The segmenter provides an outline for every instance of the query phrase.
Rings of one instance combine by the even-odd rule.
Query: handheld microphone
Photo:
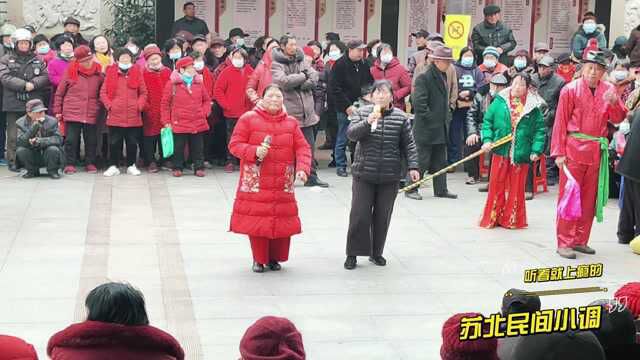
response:
[[[380,105],[374,105],[374,112],[379,114],[381,117],[382,113],[382,109]],[[377,129],[378,122],[377,120],[371,124],[371,133],[375,132],[376,128]]]
[[[261,147],[268,149],[269,149],[271,144],[272,138],[270,135],[266,135],[261,144]],[[259,166],[264,159],[264,157],[257,159],[256,164],[257,165]]]

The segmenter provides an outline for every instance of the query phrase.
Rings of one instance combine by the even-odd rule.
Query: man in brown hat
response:
[[[75,46],[85,45],[89,45],[88,41],[81,35],[80,30],[80,21],[73,17],[68,17],[64,22],[64,32],[57,34],[51,38],[51,44],[56,44],[58,38],[66,34],[67,35],[72,37],[74,41]]]
[[[581,202],[581,215],[576,221],[557,216],[557,252],[560,256],[572,259],[576,258],[575,251],[587,254],[595,254],[595,250],[587,245],[589,239],[594,216],[601,222],[603,209],[608,199],[608,155],[607,126],[609,121],[615,124],[622,122],[626,118],[627,109],[617,94],[614,85],[601,80],[607,69],[607,62],[603,53],[599,51],[589,51],[583,60],[582,78],[566,85],[561,91],[554,124],[551,145],[551,154],[560,170],[560,184],[559,205],[563,198],[568,177],[562,168],[566,168],[579,185]]]
[[[39,98],[27,102],[26,107],[26,115],[17,120],[16,124],[17,128],[17,145],[16,156],[18,164],[23,166],[27,171],[22,178],[32,178],[39,175],[39,167],[46,166],[49,177],[56,179],[60,178],[59,172],[62,162],[62,138],[58,126],[58,120],[45,114],[47,109]]]
[[[429,56],[432,62],[424,73],[419,75],[415,81],[415,87],[412,100],[415,112],[415,118],[413,126],[413,134],[418,149],[419,163],[423,173],[427,171],[433,173],[447,166],[447,144],[449,125],[451,118],[451,110],[447,85],[447,71],[453,60],[451,47],[442,46],[435,49]],[[458,196],[447,191],[446,174],[434,178],[434,196],[454,199]]]

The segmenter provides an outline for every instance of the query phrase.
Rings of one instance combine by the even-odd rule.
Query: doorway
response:
[[[381,19],[381,41],[390,45],[394,50],[394,54],[398,54],[398,37],[399,15],[399,0],[382,0]]]

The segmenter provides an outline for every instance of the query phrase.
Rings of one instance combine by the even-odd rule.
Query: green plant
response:
[[[155,20],[155,0],[105,0],[104,2],[111,12],[113,16],[113,23],[111,28],[105,29],[105,35],[112,39],[115,46],[123,46],[127,42],[129,37],[135,37],[144,45],[155,42],[156,27]]]

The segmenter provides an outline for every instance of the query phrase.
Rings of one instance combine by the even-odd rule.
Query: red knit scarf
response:
[[[106,71],[105,85],[107,91],[107,95],[109,99],[113,100],[116,94],[118,84],[119,70],[117,63],[108,67]],[[140,75],[140,70],[138,66],[133,66],[128,70],[128,74],[127,83],[128,87],[132,89],[138,89],[143,78]]]
[[[67,74],[68,78],[71,82],[75,82],[78,80],[79,74],[81,74],[86,77],[88,77],[101,72],[101,65],[93,61],[91,67],[87,68],[81,65],[77,60],[73,60],[70,64],[67,69]]]

